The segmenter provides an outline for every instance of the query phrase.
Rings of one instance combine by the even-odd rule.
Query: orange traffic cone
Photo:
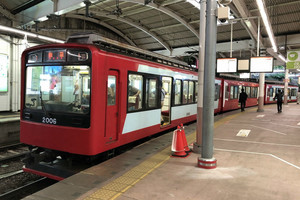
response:
[[[181,131],[179,125],[176,130],[173,132],[173,136],[172,145],[171,149],[173,153],[172,152],[172,156],[177,157],[186,157],[188,155],[185,151],[184,146],[182,139],[182,136]]]
[[[190,151],[191,153],[191,150],[188,145],[187,142],[185,133],[183,124],[181,124],[181,131],[182,139],[184,147],[185,152],[189,153]]]

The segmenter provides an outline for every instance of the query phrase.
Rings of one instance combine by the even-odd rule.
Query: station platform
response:
[[[264,106],[264,112],[257,112],[257,107],[247,108],[245,112],[238,110],[216,116],[214,127],[214,156],[217,160],[217,169],[204,169],[197,167],[197,162],[200,155],[192,152],[187,158],[170,157],[171,151],[172,132],[156,138],[125,153],[98,165],[90,168],[23,199],[26,200],[69,200],[73,199],[80,200],[102,200],[107,199],[130,200],[179,200],[184,199],[197,200],[201,199],[210,200],[254,200],[284,200],[299,200],[300,194],[300,106],[295,103],[283,104],[283,113],[277,113],[276,105],[270,105]],[[196,123],[185,126],[188,143],[192,144],[195,140]]]
[[[0,112],[0,145],[5,145],[12,144],[20,141],[19,140],[20,134],[19,136],[20,130],[20,113],[18,112]]]

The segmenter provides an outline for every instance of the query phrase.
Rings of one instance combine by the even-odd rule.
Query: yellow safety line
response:
[[[154,155],[140,164],[130,170],[124,174],[101,188],[95,192],[84,198],[84,200],[104,200],[109,199],[113,200],[117,198],[128,190],[141,180],[160,166],[165,162],[170,159],[170,146],[160,152]],[[221,119],[214,123],[214,128],[215,128],[236,117],[243,113],[238,113],[226,117]],[[186,137],[189,144],[195,140],[196,131]],[[120,189],[115,189],[112,187],[119,188]],[[136,174],[138,175],[133,178]]]

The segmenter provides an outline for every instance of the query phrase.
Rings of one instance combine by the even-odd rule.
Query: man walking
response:
[[[246,102],[248,95],[245,93],[243,88],[242,87],[241,92],[239,96],[239,101],[241,105],[241,112],[243,112],[246,104]]]
[[[277,90],[279,91],[277,92],[274,99],[277,99],[277,107],[278,113],[281,113],[282,111],[282,105],[283,99],[283,95],[281,90]]]

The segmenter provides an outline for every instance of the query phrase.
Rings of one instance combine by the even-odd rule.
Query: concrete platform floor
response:
[[[257,107],[247,108],[245,112],[236,111],[215,117],[220,119],[215,122],[214,137],[214,156],[217,160],[217,169],[202,169],[197,167],[197,158],[202,155],[192,153],[188,158],[178,158],[170,157],[171,151],[170,147],[166,147],[161,151],[149,157],[136,166],[122,173],[117,174],[108,180],[98,185],[93,189],[74,199],[87,200],[107,199],[130,200],[197,200],[201,199],[208,200],[300,200],[300,105],[292,103],[283,106],[283,113],[277,113],[275,105],[264,106],[264,112],[257,112]],[[195,139],[195,131],[186,137],[190,145]],[[39,199],[42,195],[43,191],[38,195],[34,195],[25,199]],[[195,130],[196,124],[188,125],[186,132],[190,129]],[[56,187],[59,193],[63,194],[63,188]]]
[[[217,160],[218,167],[215,169],[203,169],[196,167],[197,159],[199,155],[193,154],[189,157],[184,159],[176,158],[171,158],[157,169],[125,192],[121,194],[118,200],[154,199],[159,200],[178,199],[233,200],[249,199],[264,200],[300,200],[300,194],[300,115],[300,105],[295,104],[283,105],[283,112],[279,114],[276,111],[275,105],[270,106],[266,106],[263,113],[256,112],[256,108],[247,109],[246,113],[238,113],[223,119],[216,123],[214,142],[215,149],[214,156]],[[240,136],[236,136],[241,129],[251,130],[247,137]]]

